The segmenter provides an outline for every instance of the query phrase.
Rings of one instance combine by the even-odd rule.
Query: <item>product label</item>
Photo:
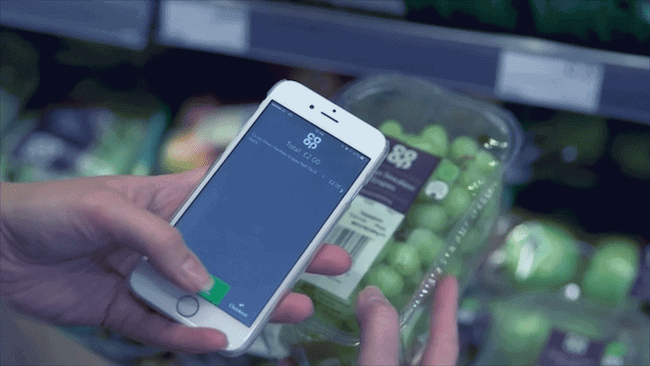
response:
[[[620,366],[624,365],[625,357],[627,353],[627,347],[621,342],[615,341],[608,344],[605,348],[605,350],[600,363],[601,366]]]
[[[203,50],[218,51],[237,54],[245,53],[250,48],[250,11],[241,2],[229,1],[208,2],[198,1],[161,1],[160,7],[161,19],[159,38],[164,44],[173,45],[184,45]]]
[[[564,365],[568,366],[587,365],[598,365],[604,350],[604,344],[575,333],[565,333],[557,330],[553,330],[547,343],[537,362],[538,365]]]
[[[395,232],[403,220],[407,211],[417,196],[419,191],[438,164],[440,159],[419,150],[407,147],[395,140],[389,138],[390,147],[389,154],[370,180],[351,204],[348,210],[340,219],[326,238],[324,242],[338,245],[346,249],[353,259],[351,269],[345,274],[337,276],[322,276],[305,274],[300,278],[331,293],[344,300],[348,299],[388,240]]]
[[[490,321],[490,316],[489,312],[481,307],[478,299],[472,298],[467,298],[462,303],[458,310],[457,320],[458,324],[459,345],[462,350],[472,346],[480,347],[482,345],[484,337]]]
[[[496,86],[496,94],[502,97],[538,103],[544,105],[559,106],[591,112],[595,111],[598,107],[603,77],[603,67],[598,64],[571,61],[559,58],[527,54],[505,50],[501,54]]]
[[[639,256],[640,260],[639,267],[636,279],[632,287],[630,294],[631,296],[643,301],[650,301],[650,246],[646,246],[644,251],[643,249]]]

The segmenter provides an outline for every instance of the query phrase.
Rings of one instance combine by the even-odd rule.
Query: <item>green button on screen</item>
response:
[[[215,283],[213,287],[209,291],[205,292],[200,292],[199,295],[214,304],[217,305],[222,301],[225,296],[229,291],[231,287],[226,283],[220,279],[215,276],[211,275]]]

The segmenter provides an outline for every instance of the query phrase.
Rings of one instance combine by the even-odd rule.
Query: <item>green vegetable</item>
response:
[[[499,165],[499,161],[489,152],[481,149],[476,155],[475,161],[475,165],[481,172],[489,173],[493,172],[495,168]]]
[[[447,155],[448,149],[448,138],[446,130],[442,126],[438,125],[431,125],[424,128],[420,135],[421,139],[431,144],[432,148],[430,151],[432,154],[443,157]]]
[[[477,193],[480,188],[488,181],[484,173],[477,168],[473,163],[468,169],[461,173],[459,183],[465,188],[472,194]]]
[[[411,134],[406,134],[406,133],[396,137],[400,142],[410,147],[411,146],[416,145],[422,142],[422,141],[419,137],[419,136]]]
[[[401,124],[395,120],[390,119],[385,121],[379,126],[379,130],[386,135],[389,136],[396,138],[402,134],[403,130]]]
[[[425,228],[417,228],[411,232],[407,238],[406,242],[416,248],[420,257],[422,266],[426,269],[433,262],[437,255],[443,248],[444,242],[442,238],[441,238],[430,230]]]
[[[572,279],[576,275],[579,256],[576,240],[563,230],[550,225],[536,221],[527,221],[513,228],[505,240],[506,267],[518,284],[525,287],[558,286],[563,284]]]
[[[414,227],[418,227],[427,228],[435,232],[439,232],[446,227],[448,220],[448,215],[446,210],[441,206],[436,204],[420,203],[412,206],[412,207],[407,216],[407,222]]]
[[[445,208],[451,217],[459,218],[467,210],[469,206],[471,201],[471,197],[468,191],[458,186],[451,188],[446,198],[442,202]]]
[[[639,250],[636,243],[626,238],[615,237],[611,237],[598,243],[598,249],[591,262],[584,276],[583,285],[584,296],[608,302],[619,303],[625,301],[628,293],[635,279],[638,270],[639,256]]]
[[[420,269],[420,259],[417,248],[415,246],[404,243],[397,245],[391,254],[390,262],[394,269],[402,275],[410,276]]]
[[[465,136],[460,136],[453,141],[451,145],[449,157],[456,163],[460,163],[465,160],[469,159],[473,161],[478,151],[478,145],[477,141],[469,137]]]
[[[447,259],[447,264],[444,270],[447,274],[455,276],[460,281],[460,277],[463,273],[462,265],[460,261],[454,256],[453,255]]]
[[[442,159],[437,167],[434,172],[433,177],[436,179],[444,181],[451,184],[459,177],[460,173],[460,168],[454,164],[454,163],[447,159]]]
[[[530,353],[534,355],[539,354],[547,339],[550,334],[551,324],[543,315],[534,312],[520,311],[516,311],[516,309],[509,309],[500,320],[498,323],[498,334],[502,340],[500,343],[509,353]]]
[[[369,283],[378,287],[387,298],[391,299],[401,294],[404,287],[404,281],[401,275],[394,269],[385,265],[380,264],[369,271]]]

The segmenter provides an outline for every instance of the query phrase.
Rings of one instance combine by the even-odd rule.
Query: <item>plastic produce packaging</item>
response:
[[[631,238],[618,235],[600,235],[598,239],[593,239],[594,245],[578,239],[570,230],[550,221],[524,220],[514,215],[509,215],[507,232],[501,238],[480,269],[480,281],[482,286],[500,296],[505,296],[531,290],[557,291],[569,283],[579,284],[585,297],[611,307],[626,306],[648,302],[650,295],[650,278],[649,274],[650,246],[642,247]]]
[[[649,365],[648,352],[649,336],[648,318],[637,310],[628,308],[613,309],[591,300],[580,297],[579,287],[575,284],[570,284],[558,293],[541,292],[525,293],[492,304],[492,319],[485,336],[486,344],[476,360],[475,365],[579,365]]]
[[[521,132],[517,121],[507,112],[495,106],[452,93],[419,79],[397,75],[381,75],[354,84],[336,100],[341,106],[363,120],[378,127],[389,137],[390,149],[385,161],[324,241],[343,246],[353,257],[352,269],[342,276],[329,277],[305,274],[294,289],[310,295],[314,302],[315,316],[300,324],[286,327],[284,336],[288,342],[330,341],[345,346],[358,346],[359,336],[354,310],[358,293],[369,284],[377,285],[398,310],[405,349],[409,349],[409,342],[419,330],[415,326],[436,283],[447,272],[458,276],[462,285],[487,252],[483,246],[498,214],[503,169],[515,156],[521,143]]]
[[[504,296],[518,292],[537,289],[552,290],[557,290],[571,281],[576,281],[579,275],[586,267],[594,248],[587,243],[581,242],[568,230],[553,222],[536,220],[528,220],[524,221],[520,218],[511,216],[510,223],[507,233],[501,238],[501,242],[488,257],[481,270],[481,279],[484,284]]]
[[[105,90],[89,79],[78,85],[71,95],[72,102],[58,105],[54,104],[39,112],[27,113],[21,121],[3,137],[3,152],[7,158],[7,175],[10,180],[24,182],[62,179],[75,177],[120,174],[131,174],[148,175],[153,171],[160,142],[169,121],[169,115],[163,105],[150,95],[142,95],[141,90],[128,93]]]
[[[596,238],[585,236],[596,245],[579,240],[584,234],[574,235],[572,230],[552,221],[535,219],[525,219],[513,213],[498,218],[496,233],[489,240],[498,243],[480,268],[473,284],[460,301],[458,314],[459,336],[461,351],[460,365],[473,364],[476,354],[495,345],[488,335],[487,329],[494,319],[494,304],[536,292],[548,294],[560,293],[570,313],[574,299],[581,298],[579,303],[598,309],[600,316],[612,319],[620,312],[639,313],[646,311],[650,295],[648,264],[650,259],[650,247],[640,248],[637,242],[628,237],[601,235]],[[535,362],[535,360],[519,361],[519,355],[512,359],[488,358],[487,363],[504,364]],[[525,317],[522,324],[537,327],[538,318]],[[517,317],[521,313],[513,310],[507,317]],[[497,346],[508,349],[510,353],[515,352],[507,345]],[[539,302],[536,306],[545,307],[545,302]],[[519,338],[525,336],[517,332]],[[510,333],[519,331],[510,329]]]
[[[597,250],[591,259],[589,265],[583,275],[581,285],[585,296],[609,306],[627,306],[639,303],[647,305],[650,301],[650,246],[646,245],[642,248],[634,241],[629,238],[618,236],[606,236],[597,241],[596,246]]]

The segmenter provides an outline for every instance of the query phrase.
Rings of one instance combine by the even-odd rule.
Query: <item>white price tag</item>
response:
[[[354,290],[370,268],[372,264],[404,218],[403,214],[383,204],[359,195],[352,202],[350,207],[337,223],[324,242],[339,245],[347,251],[352,258],[352,265],[349,271],[342,275],[334,276],[324,276],[305,273],[300,278],[328,291],[342,299],[347,301]]]
[[[506,99],[516,100],[553,107],[560,107],[587,112],[595,112],[598,107],[603,75],[602,65],[571,61],[558,58],[526,54],[502,50],[497,78],[496,89],[497,95]]]
[[[212,51],[239,54],[245,53],[248,49],[250,44],[250,14],[248,9],[240,3],[228,1],[211,2],[201,1],[182,1],[166,0],[161,3],[161,22],[159,35],[163,42],[186,45],[200,49]]]

